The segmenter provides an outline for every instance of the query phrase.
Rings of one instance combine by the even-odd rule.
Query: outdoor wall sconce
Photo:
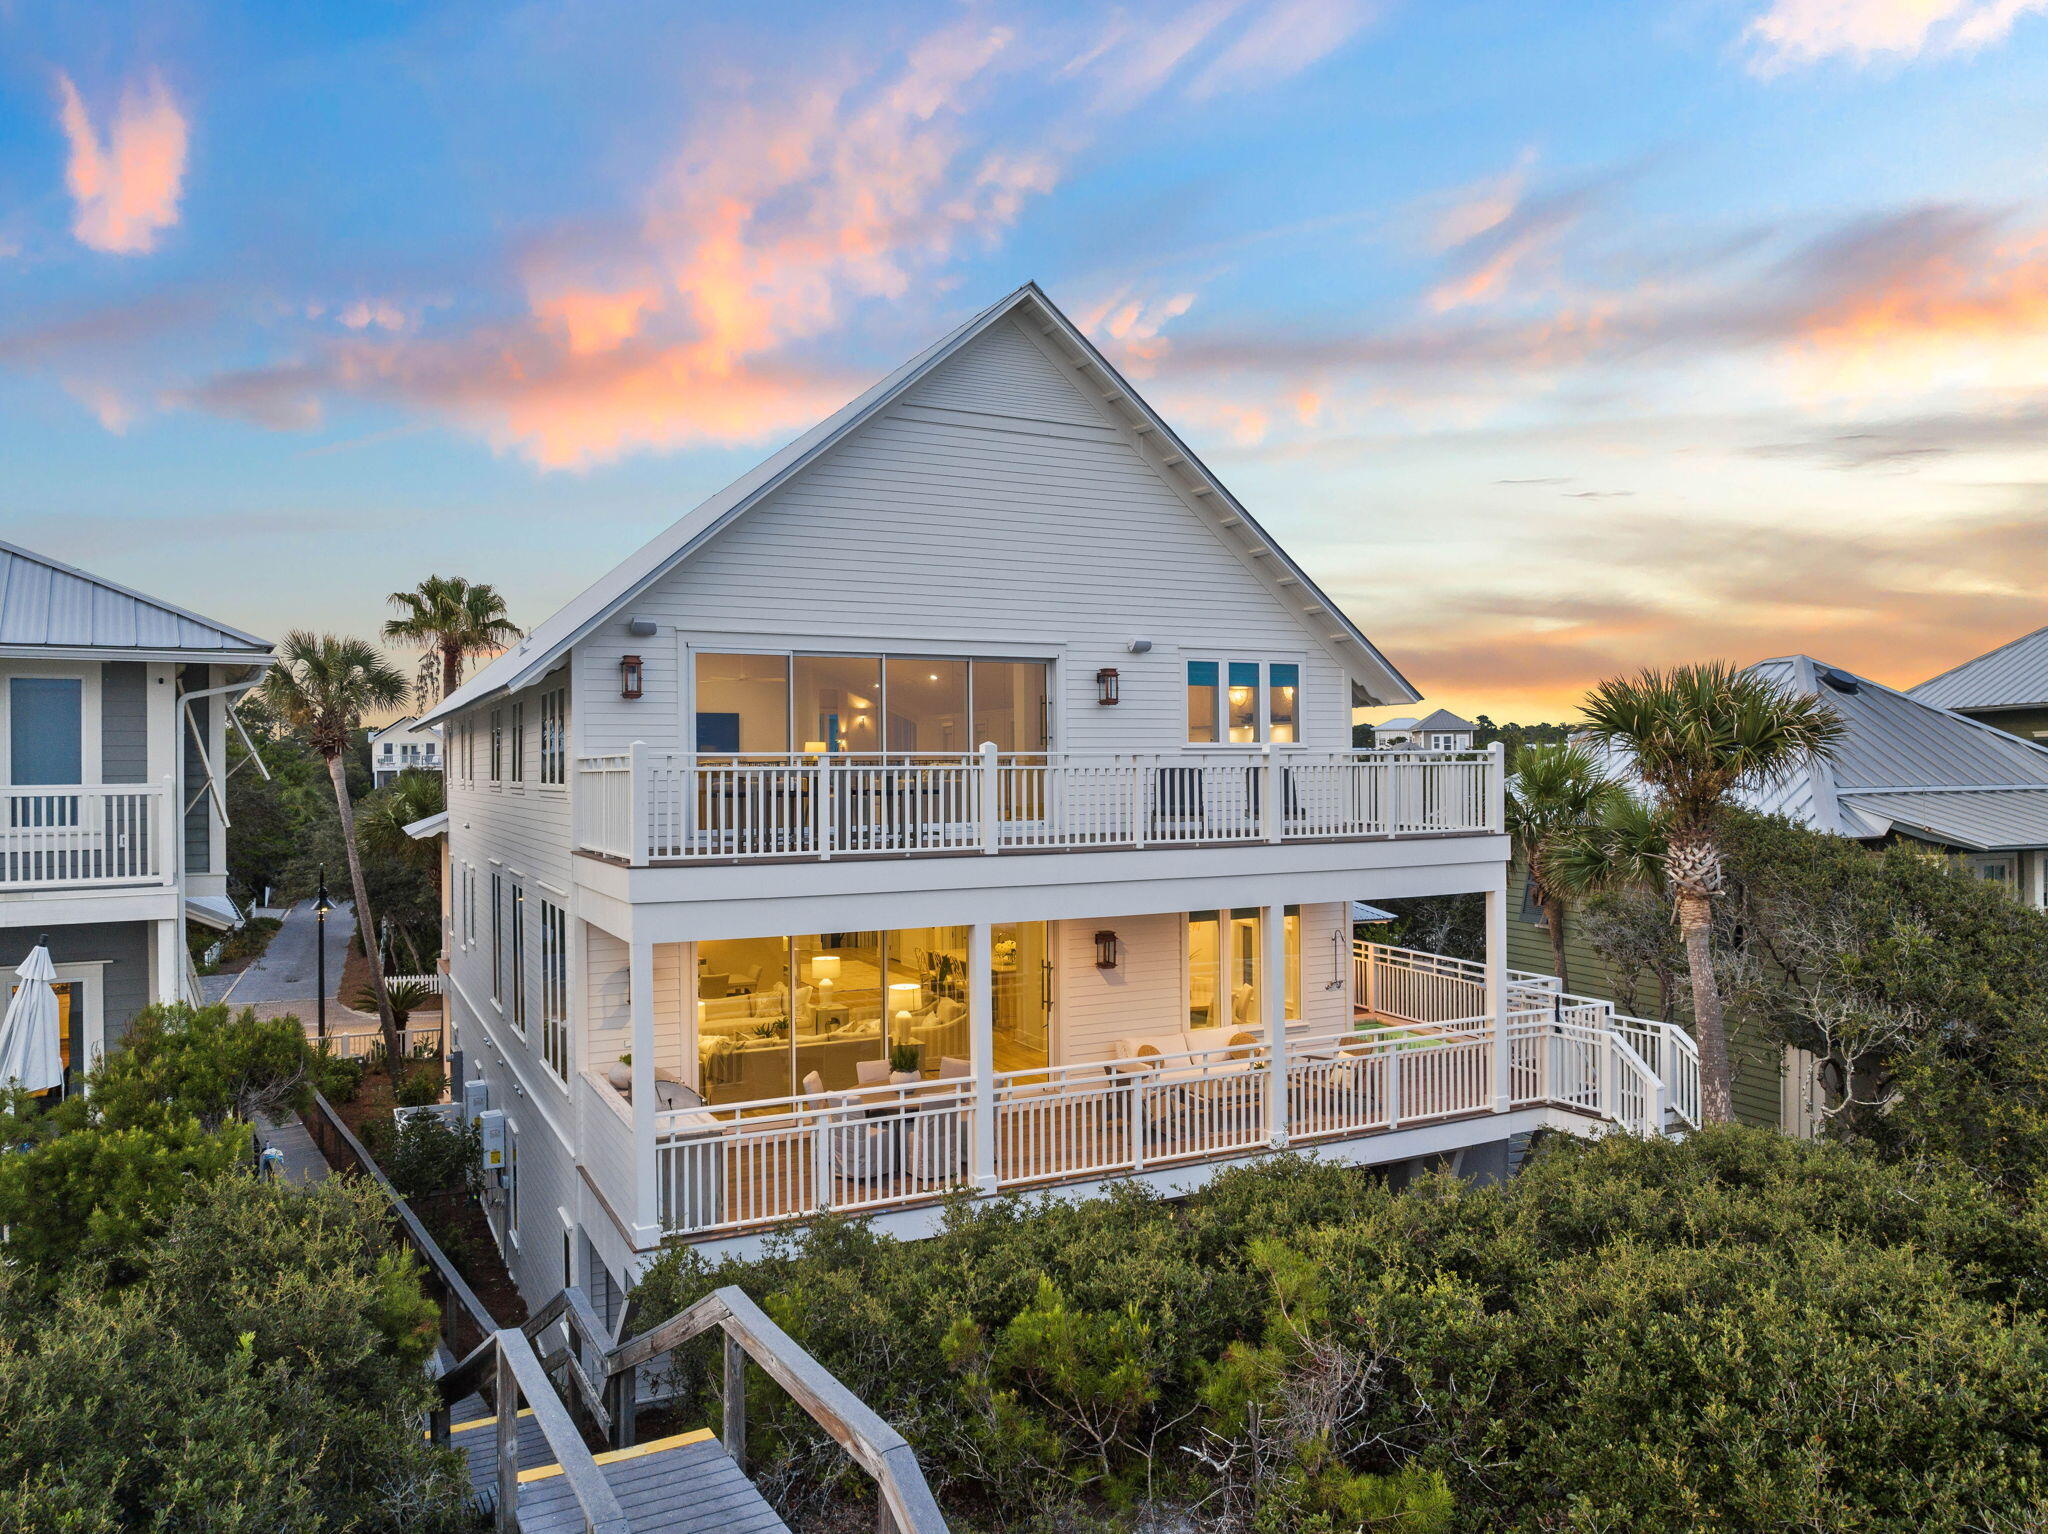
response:
[[[1120,701],[1119,674],[1116,668],[1102,668],[1095,674],[1099,690],[1098,703],[1104,705],[1114,705]]]
[[[644,677],[644,665],[641,657],[636,654],[622,655],[620,662],[621,686],[621,697],[628,699],[637,699],[643,697]]]
[[[1096,967],[1101,970],[1114,970],[1117,966],[1117,934],[1112,930],[1102,930],[1094,933],[1094,941],[1097,948]]]

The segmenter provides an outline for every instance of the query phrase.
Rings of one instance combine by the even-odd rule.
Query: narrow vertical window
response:
[[[546,786],[566,783],[566,688],[554,688],[542,694],[540,721],[540,782]]]
[[[525,706],[523,702],[512,705],[509,753],[509,780],[515,783],[523,783],[525,775]]]
[[[491,941],[492,945],[491,966],[491,994],[494,1004],[503,1005],[503,947],[502,876],[495,872],[491,875]]]
[[[1256,743],[1259,738],[1259,710],[1260,668],[1256,662],[1233,662],[1228,665],[1228,741],[1237,744]]]
[[[528,983],[525,962],[525,913],[523,888],[515,882],[511,887],[511,970],[509,988],[512,1005],[511,1021],[514,1028],[523,1034],[526,1028]]]
[[[1219,686],[1219,663],[1214,661],[1189,661],[1187,668],[1187,738],[1190,743],[1214,743],[1218,742]]]
[[[502,708],[493,708],[489,716],[490,733],[489,744],[489,776],[491,782],[496,783],[502,780],[504,734],[504,712]]]
[[[1268,666],[1268,723],[1267,740],[1277,744],[1290,744],[1299,741],[1299,665],[1292,663],[1275,663]]]
[[[543,1059],[557,1077],[566,1081],[568,1068],[568,1021],[567,944],[566,913],[562,908],[544,899],[541,904]]]

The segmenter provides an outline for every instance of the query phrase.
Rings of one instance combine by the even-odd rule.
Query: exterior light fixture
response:
[[[1093,935],[1097,951],[1096,967],[1100,970],[1114,970],[1118,963],[1118,943],[1117,934],[1112,930],[1100,930]]]
[[[622,655],[619,665],[621,677],[621,697],[628,699],[637,699],[643,697],[644,681],[644,665],[641,657],[636,654]]]
[[[1095,674],[1099,692],[1098,703],[1104,705],[1114,705],[1120,701],[1119,673],[1116,668],[1102,668]]]

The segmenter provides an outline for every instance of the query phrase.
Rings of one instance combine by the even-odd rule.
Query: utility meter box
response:
[[[477,1115],[480,1130],[482,1166],[485,1171],[504,1171],[507,1165],[507,1141],[506,1116],[503,1110],[484,1110]]]
[[[473,1122],[489,1108],[489,1084],[487,1080],[479,1078],[465,1081],[462,1088],[462,1115],[465,1123]]]

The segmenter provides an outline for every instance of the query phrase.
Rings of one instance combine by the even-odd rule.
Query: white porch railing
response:
[[[119,885],[164,885],[170,882],[173,867],[163,831],[166,791],[160,784],[116,786],[43,786],[0,788],[0,892]]]
[[[1208,750],[1144,754],[1070,753],[875,754],[712,757],[633,746],[628,752],[577,758],[573,823],[577,848],[637,865],[652,861],[1129,848],[1486,833],[1501,830],[1499,752]]]
[[[1398,1029],[1363,1033],[1337,1031],[1287,1039],[1286,1125],[1272,1124],[1271,1055],[1265,1044],[999,1073],[993,1079],[993,1163],[977,1173],[973,1082],[927,1082],[662,1112],[656,1118],[657,1199],[662,1226],[670,1233],[701,1236],[814,1216],[824,1211],[865,1212],[929,1201],[959,1188],[1043,1186],[1245,1154],[1273,1146],[1279,1129],[1292,1144],[1341,1139],[1494,1111],[1496,1034],[1433,1037]],[[1624,1034],[1531,1012],[1511,1015],[1507,1032],[1513,1106],[1555,1105],[1640,1135],[1663,1131],[1665,1087]],[[610,1091],[594,1076],[588,1089]]]

